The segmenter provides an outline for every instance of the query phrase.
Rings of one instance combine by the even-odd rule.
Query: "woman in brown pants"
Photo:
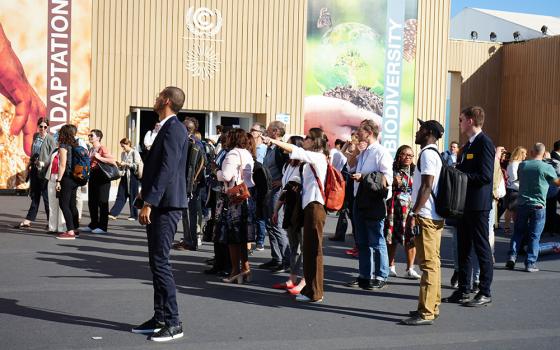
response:
[[[324,188],[327,169],[327,157],[329,153],[327,139],[322,129],[318,128],[311,128],[303,143],[303,148],[284,142],[264,137],[264,144],[273,144],[289,153],[292,160],[298,160],[305,163],[302,173],[302,206],[304,214],[303,241],[303,260],[304,276],[306,283],[300,294],[296,296],[296,301],[307,302],[319,302],[323,300],[323,257],[322,246],[323,232],[326,216],[321,188]]]

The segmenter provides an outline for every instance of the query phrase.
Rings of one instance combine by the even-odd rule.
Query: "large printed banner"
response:
[[[37,129],[37,120],[42,117],[47,117],[50,121],[50,132],[54,133],[63,125],[69,122],[78,126],[78,132],[83,138],[87,135],[89,124],[89,110],[91,55],[91,0],[19,0],[0,2],[0,189],[18,189],[25,188],[26,166],[29,159],[33,137]]]
[[[306,55],[305,98],[305,130],[318,126],[326,131],[331,144],[337,139],[350,140],[352,132],[365,118],[376,120],[382,127],[381,142],[394,154],[402,140],[411,140],[414,128],[413,117],[417,13],[417,0],[309,0]]]

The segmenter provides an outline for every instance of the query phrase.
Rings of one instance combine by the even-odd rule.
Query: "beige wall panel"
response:
[[[445,125],[445,110],[447,71],[447,55],[450,9],[450,0],[433,1],[429,0],[418,0],[418,22],[415,87],[414,117],[424,119],[435,119]],[[414,139],[409,140],[401,140],[401,143],[414,144]]]
[[[287,112],[293,117],[288,132],[300,132],[303,127],[303,58],[306,29],[307,0],[93,0],[91,127],[102,129],[106,136],[105,142],[113,152],[119,153],[118,142],[127,132],[126,118],[131,106],[151,107],[156,94],[166,85],[178,85],[186,91],[187,99],[184,109],[248,113],[266,115],[266,122],[272,120],[277,113]],[[185,30],[185,13],[190,6],[218,9],[223,16],[223,26],[215,41],[202,41]],[[214,78],[203,80],[185,69],[186,52],[202,44],[215,48],[220,64]]]

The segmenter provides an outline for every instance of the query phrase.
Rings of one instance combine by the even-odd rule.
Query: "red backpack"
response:
[[[345,195],[345,181],[341,172],[331,165],[330,162],[327,162],[327,169],[326,174],[325,189],[323,189],[322,181],[320,181],[314,168],[310,165],[316,180],[319,186],[322,196],[325,202],[325,206],[328,211],[338,211],[343,207]]]

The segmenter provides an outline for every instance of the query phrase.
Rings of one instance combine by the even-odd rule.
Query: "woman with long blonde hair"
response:
[[[510,221],[515,219],[515,215],[517,204],[517,200],[519,188],[519,181],[517,173],[519,164],[526,159],[527,151],[525,147],[517,146],[512,153],[507,169],[508,180],[506,186],[506,191],[505,204],[506,208],[504,229],[506,233],[510,233]]]

